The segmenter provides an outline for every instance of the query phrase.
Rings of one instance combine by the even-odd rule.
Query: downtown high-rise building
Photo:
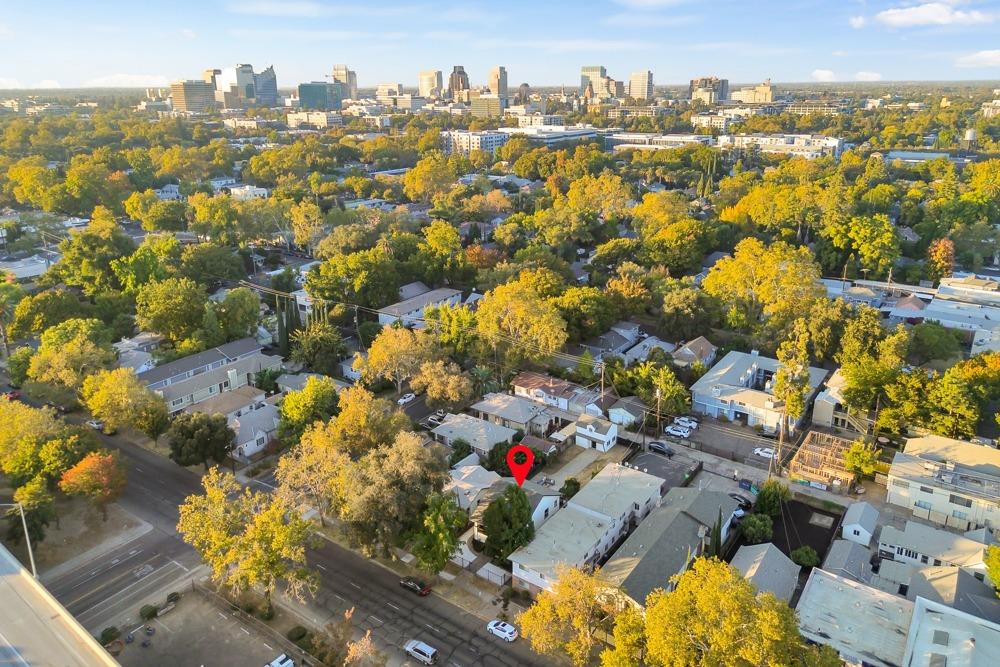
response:
[[[691,80],[689,84],[689,98],[693,101],[697,100],[707,104],[712,104],[724,101],[729,100],[729,83],[728,79],[721,79],[713,76],[711,77],[703,77]]]
[[[342,107],[343,85],[337,82],[311,82],[299,84],[298,88],[299,106],[303,110],[339,111]]]
[[[629,80],[629,96],[636,100],[651,100],[653,97],[653,73],[647,70],[632,73]]]
[[[581,69],[581,81],[578,95],[583,96],[589,86],[594,94],[603,86],[602,81],[608,77],[605,66],[583,66]]]
[[[275,107],[279,105],[279,99],[278,88],[273,64],[261,72],[254,75],[255,85],[256,102],[257,106]]]
[[[443,79],[441,70],[427,70],[419,72],[418,80],[418,94],[422,97],[441,97],[443,90]]]
[[[505,67],[498,65],[491,69],[489,77],[489,88],[491,93],[502,99],[508,98],[508,87],[507,72]]]
[[[358,89],[356,72],[349,69],[346,64],[334,64],[331,77],[334,82],[341,84],[343,93],[350,99],[358,99]]]
[[[463,91],[468,91],[470,87],[468,75],[464,70],[464,66],[455,65],[449,79],[449,94],[452,99],[457,99],[463,96]]]
[[[197,80],[174,81],[170,87],[171,91],[172,107],[175,111],[186,113],[203,113],[215,105],[215,87],[213,81]]]

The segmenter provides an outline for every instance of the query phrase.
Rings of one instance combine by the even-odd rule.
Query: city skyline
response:
[[[274,2],[266,1],[196,3],[182,0],[165,11],[163,6],[82,6],[60,1],[38,8],[20,2],[6,8],[0,20],[0,47],[11,53],[31,53],[33,57],[9,59],[0,75],[0,88],[166,87],[174,80],[194,78],[206,67],[229,67],[237,63],[252,63],[259,68],[274,64],[280,88],[323,78],[334,63],[347,62],[357,73],[359,87],[368,88],[391,81],[415,88],[420,70],[451,71],[455,64],[463,64],[473,86],[488,85],[490,68],[503,63],[512,87],[526,81],[533,86],[578,85],[580,66],[601,63],[616,80],[627,80],[633,71],[652,70],[655,85],[682,85],[693,77],[714,74],[736,82],[804,82],[922,80],[986,80],[1000,78],[1000,54],[995,37],[1000,17],[1000,1],[801,3],[745,6],[735,2],[696,3],[683,0],[616,0],[538,5],[516,0],[495,11],[480,3],[437,6],[397,1],[372,8],[357,4],[311,1]]]

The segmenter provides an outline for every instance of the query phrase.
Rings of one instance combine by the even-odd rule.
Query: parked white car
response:
[[[774,449],[770,448],[756,448],[753,450],[753,454],[760,457],[772,459],[777,459],[778,456]]]
[[[404,651],[409,655],[425,665],[431,665],[436,664],[438,655],[437,650],[427,644],[417,640],[409,640],[404,646]]]
[[[401,406],[409,403],[415,400],[416,397],[414,393],[405,393],[397,400],[397,404]]]
[[[487,631],[492,634],[508,642],[513,642],[518,636],[518,632],[516,628],[510,624],[499,620],[492,620],[487,625]]]
[[[689,429],[693,430],[698,428],[699,423],[696,419],[689,417],[681,416],[673,419],[673,424]]]
[[[691,434],[691,429],[676,425],[667,425],[664,430],[666,434],[681,438],[688,438]]]

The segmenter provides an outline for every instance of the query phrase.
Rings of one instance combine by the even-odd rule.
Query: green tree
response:
[[[765,514],[755,513],[745,517],[740,525],[740,531],[745,540],[750,544],[756,544],[768,542],[772,539],[773,531],[773,520],[770,515]]]
[[[8,377],[12,385],[19,388],[28,378],[28,374],[31,360],[35,353],[34,349],[30,347],[19,347],[7,359],[7,367]]]
[[[31,359],[27,375],[33,380],[75,391],[80,388],[86,377],[109,367],[114,363],[115,357],[109,346],[96,344],[82,334],[58,346],[43,344]]]
[[[151,391],[137,379],[131,368],[119,368],[99,372],[86,378],[83,383],[81,395],[86,406],[94,417],[103,421],[107,431],[113,431],[122,426],[130,426],[141,431],[154,440],[165,430],[167,409],[162,397]]]
[[[843,459],[843,464],[846,469],[861,475],[870,476],[874,473],[882,451],[865,442],[863,438],[859,438],[852,443],[850,447],[844,452]]]
[[[782,402],[782,417],[781,430],[784,435],[789,432],[790,423],[797,423],[806,410],[808,396],[810,392],[808,343],[809,337],[807,325],[803,318],[795,321],[792,337],[781,344],[777,352],[778,368],[775,374],[773,392],[775,397]]]
[[[262,588],[269,607],[272,594],[279,582],[284,582],[286,594],[300,600],[317,588],[317,576],[307,569],[305,548],[311,533],[310,524],[279,498],[241,487],[233,475],[211,468],[202,479],[204,494],[190,495],[181,506],[177,530],[188,544],[192,545],[212,571],[213,580],[230,587],[237,594],[255,587]]]
[[[525,492],[518,485],[508,485],[502,494],[491,502],[484,513],[482,530],[486,535],[484,551],[496,564],[506,562],[508,556],[519,548],[528,544],[533,538],[535,533],[530,503]]]
[[[445,407],[454,409],[468,404],[474,396],[474,387],[471,379],[456,363],[439,359],[422,363],[417,373],[411,378],[410,385],[415,392],[425,392],[426,401],[428,406],[434,408]]]
[[[182,250],[179,270],[182,277],[195,281],[218,280],[238,280],[245,277],[245,271],[242,262],[232,249],[211,243],[200,243],[187,246]]]
[[[338,329],[329,323],[317,320],[313,320],[304,328],[292,334],[292,345],[291,356],[292,360],[303,363],[316,372],[326,375],[334,375],[339,366],[339,362],[346,354],[347,350],[346,345]]]
[[[403,176],[404,193],[410,200],[428,202],[436,195],[446,192],[457,181],[457,176],[444,156],[435,152],[422,159]]]
[[[170,452],[170,459],[183,466],[203,464],[207,473],[210,460],[222,464],[232,451],[236,443],[236,436],[228,424],[225,416],[220,414],[211,415],[200,412],[183,412],[174,419],[166,433]]]
[[[976,426],[980,417],[979,405],[967,382],[953,371],[954,367],[931,384],[927,399],[930,409],[930,413],[927,426],[934,433],[952,438],[970,438],[976,435]]]
[[[316,509],[320,519],[321,525],[325,526],[325,517],[333,506],[333,492],[335,481],[345,468],[351,465],[349,457],[335,447],[330,447],[324,430],[318,426],[306,428],[302,436],[296,440],[292,448],[279,459],[275,475],[278,482],[277,494],[295,508],[308,502]]]
[[[562,348],[567,339],[566,324],[555,308],[531,292],[527,292],[517,284],[500,285],[487,293],[479,303],[476,317],[478,334],[503,360],[505,367],[513,367],[525,361],[543,361]]]
[[[781,505],[787,502],[792,497],[788,487],[784,484],[777,480],[772,479],[765,482],[761,487],[758,493],[756,500],[755,512],[767,515],[773,518],[778,517],[781,512]]]
[[[187,278],[170,278],[162,281],[150,283],[141,288],[136,296],[136,322],[143,329],[160,333],[177,344],[192,336],[202,324],[207,302],[207,297],[204,287]]]
[[[16,305],[12,322],[8,331],[9,336],[14,339],[40,334],[47,329],[67,319],[84,316],[87,308],[74,293],[61,289],[51,289],[22,298]]]
[[[280,415],[278,430],[279,437],[283,442],[295,444],[308,427],[315,422],[325,422],[338,412],[338,388],[331,378],[309,376],[301,390],[288,392],[282,400],[279,411]]]
[[[984,560],[990,582],[1000,582],[1000,547],[992,545],[987,548],[986,556]],[[1000,586],[994,583],[995,594],[1000,598]]]
[[[113,261],[131,254],[135,249],[133,241],[117,224],[111,211],[99,206],[94,209],[91,221],[83,230],[71,233],[69,237],[58,244],[62,257],[50,270],[56,273],[66,285],[79,287],[88,295],[117,289],[119,285],[111,267]]]
[[[410,420],[405,414],[398,410],[396,405],[384,399],[376,398],[370,391],[358,386],[350,386],[339,394],[337,414],[325,424],[316,428],[321,431],[331,447],[355,457],[359,457],[372,450],[389,445],[396,439],[399,433],[410,427]]]
[[[411,330],[401,326],[385,326],[369,347],[367,358],[362,363],[360,368],[366,381],[371,382],[382,379],[393,382],[396,388],[397,394],[401,393],[404,382],[416,375],[423,363],[434,358],[436,352],[431,336],[422,330]]]
[[[804,545],[792,551],[790,555],[791,560],[796,564],[802,567],[807,567],[811,568],[819,565],[821,561],[818,555],[814,549],[808,545]]]
[[[19,301],[24,297],[24,293],[20,286],[16,283],[13,274],[8,274],[0,278],[0,352],[1,358],[6,359],[10,356],[9,341],[9,327],[14,321],[16,307]]]
[[[933,360],[948,360],[961,355],[961,344],[958,336],[954,330],[947,329],[937,322],[929,321],[914,325],[910,331],[910,338],[908,356],[915,364],[921,365]]]
[[[221,338],[226,342],[256,335],[256,328],[260,312],[260,300],[255,291],[245,287],[239,287],[228,291],[222,301],[214,305],[213,309],[220,326]]]
[[[570,287],[559,296],[550,300],[565,321],[569,340],[578,342],[605,333],[618,317],[611,300],[599,289],[592,287]]]
[[[411,551],[416,558],[418,566],[429,573],[435,574],[442,571],[459,546],[459,533],[469,520],[466,514],[456,503],[453,496],[434,493],[428,497],[420,525],[416,531]]]
[[[5,538],[17,545],[24,536],[25,523],[27,524],[28,538],[32,544],[36,544],[45,538],[45,530],[56,517],[55,502],[53,494],[49,491],[47,478],[41,476],[37,476],[15,490],[13,496],[13,502],[21,505],[21,509],[14,507],[7,511],[9,527]],[[22,521],[21,510],[23,508],[24,516]]]

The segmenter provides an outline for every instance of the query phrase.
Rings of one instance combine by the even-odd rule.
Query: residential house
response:
[[[642,400],[634,396],[630,396],[617,400],[608,410],[608,418],[612,423],[627,429],[635,424],[641,424],[649,408]]]
[[[558,491],[526,479],[521,486],[527,498],[531,512],[533,527],[537,530],[560,509],[561,497]],[[488,535],[484,528],[484,516],[487,509],[492,502],[501,496],[511,486],[517,484],[513,478],[502,478],[477,496],[475,503],[469,510],[469,519],[473,526],[473,538],[480,541],[485,541]]]
[[[454,468],[448,472],[452,480],[444,485],[443,493],[453,493],[459,506],[468,512],[475,508],[478,504],[481,494],[503,479],[497,473],[488,470],[479,465],[467,465]]]
[[[661,350],[668,355],[672,354],[677,348],[675,344],[662,340],[655,336],[649,336],[640,340],[623,354],[623,359],[627,367],[647,360],[652,350],[657,349]]]
[[[595,449],[603,453],[608,451],[617,443],[618,431],[618,425],[604,419],[587,414],[582,414],[576,419],[574,432],[575,444],[586,449]]]
[[[738,508],[737,502],[726,493],[692,488],[672,487],[652,512],[625,541],[603,567],[602,572],[613,583],[619,586],[638,606],[643,606],[648,595],[656,589],[671,589],[670,578],[686,570],[689,564],[707,549],[711,540],[711,533],[721,514],[722,520],[720,531],[723,545],[728,541],[734,513]]]
[[[163,397],[171,414],[178,412],[191,404],[199,403],[214,396],[252,383],[256,374],[263,370],[275,370],[281,368],[281,358],[263,354],[261,345],[251,338],[245,338],[197,353],[137,374],[137,378],[148,388]]]
[[[866,433],[870,432],[873,422],[869,417],[861,415],[850,414],[846,408],[846,402],[843,395],[843,389],[847,381],[839,368],[826,380],[824,387],[817,395],[813,404],[812,421],[814,425],[830,429],[840,429],[858,433]]]
[[[608,331],[597,337],[581,343],[581,347],[586,351],[590,352],[595,361],[600,361],[607,355],[621,356],[639,340],[641,333],[638,324],[626,321],[618,321]]]
[[[500,393],[491,393],[485,395],[482,400],[472,405],[468,410],[479,418],[513,429],[518,430],[525,434],[532,434],[542,436],[546,435],[557,421],[556,417],[543,405],[523,397]]]
[[[245,461],[255,454],[263,450],[276,434],[279,417],[279,411],[275,405],[267,401],[265,392],[249,384],[223,393],[184,408],[184,412],[190,413],[223,414],[236,435],[233,453],[235,458]]]
[[[660,499],[665,483],[662,479],[618,464],[610,464],[594,477],[537,531],[532,542],[514,552],[509,558],[513,566],[513,586],[535,593],[549,589],[557,578],[557,571],[560,564],[576,567],[598,564],[606,558],[612,546],[642,522]]]
[[[870,544],[878,525],[879,511],[869,503],[862,501],[852,503],[844,514],[841,526],[841,534],[843,538],[866,547]]]
[[[913,602],[919,597],[936,602],[966,613],[995,622],[1000,621],[1000,602],[992,586],[985,581],[978,579],[973,573],[962,568],[941,566],[943,567],[926,567],[915,569],[906,585],[905,596]]]
[[[675,365],[681,367],[685,367],[697,365],[707,368],[711,367],[715,361],[718,349],[702,335],[688,342],[682,344],[671,353]]]
[[[113,344],[117,354],[119,367],[132,369],[137,374],[153,369],[156,365],[152,353],[157,350],[165,339],[161,335],[149,332],[141,332],[135,336],[123,339]]]
[[[1000,450],[967,442],[934,435],[908,439],[903,452],[895,453],[888,475],[887,502],[909,509],[918,517],[962,530],[986,527],[993,529],[1000,527]]]
[[[482,458],[486,457],[497,443],[512,443],[517,430],[465,414],[454,414],[448,413],[441,424],[433,429],[431,433],[435,440],[451,447],[456,440],[463,440],[469,444],[475,453]]]
[[[353,355],[349,355],[348,358],[339,362],[338,367],[340,372],[343,377],[353,382],[357,382],[361,379],[362,375],[361,371],[354,367],[356,363],[363,363],[367,356],[367,352],[363,351],[356,351]]]
[[[842,539],[835,539],[827,553],[822,565],[823,569],[838,576],[847,577],[863,583],[870,583],[872,577],[871,564],[871,552],[865,547],[857,543]]]
[[[918,595],[913,604],[912,621],[907,634],[906,648],[902,664],[908,667],[922,665],[937,667],[975,667],[1000,664],[1000,624],[977,614],[971,613]]]
[[[764,544],[746,545],[740,547],[730,564],[744,576],[760,592],[768,592],[774,594],[778,599],[789,603],[797,585],[801,567],[797,565],[773,544],[769,542]]]
[[[423,316],[426,309],[445,305],[458,306],[461,302],[461,291],[449,288],[438,288],[385,307],[378,310],[379,323],[384,326],[400,321],[404,326],[414,328],[424,328]]]
[[[540,373],[528,371],[517,375],[512,382],[514,394],[555,408],[571,415],[588,414],[596,416],[604,416],[607,409],[618,400],[612,387],[606,387],[603,393],[596,389],[589,389],[571,382]]]
[[[781,365],[777,360],[761,356],[755,351],[747,353],[732,350],[692,385],[692,407],[697,412],[714,417],[724,416],[731,421],[739,422],[749,426],[759,426],[769,433],[776,433],[784,416],[782,403],[773,395],[774,376]],[[808,391],[806,406],[810,404],[827,373],[824,369],[809,367],[808,372]],[[800,417],[789,425],[790,432],[794,432],[804,417]]]
[[[813,568],[796,606],[800,631],[807,641],[832,647],[848,665],[879,667],[897,667],[910,664],[904,661],[908,631],[912,620],[914,604],[906,599],[851,579],[827,572],[819,568]]]
[[[997,542],[989,532],[971,533],[961,535],[908,520],[903,531],[891,525],[883,525],[878,541],[879,555],[884,558],[914,565],[962,567],[970,571],[980,580],[984,580],[986,572],[985,560],[987,548]]]
[[[351,385],[340,380],[318,373],[303,372],[294,374],[290,373],[284,373],[276,378],[276,385],[279,391],[283,393],[287,393],[293,391],[301,391],[304,387],[309,378],[324,379],[330,381],[336,386],[338,393]]]
[[[398,291],[400,300],[403,301],[414,298],[427,293],[431,291],[431,288],[421,281],[415,281],[401,286]]]

